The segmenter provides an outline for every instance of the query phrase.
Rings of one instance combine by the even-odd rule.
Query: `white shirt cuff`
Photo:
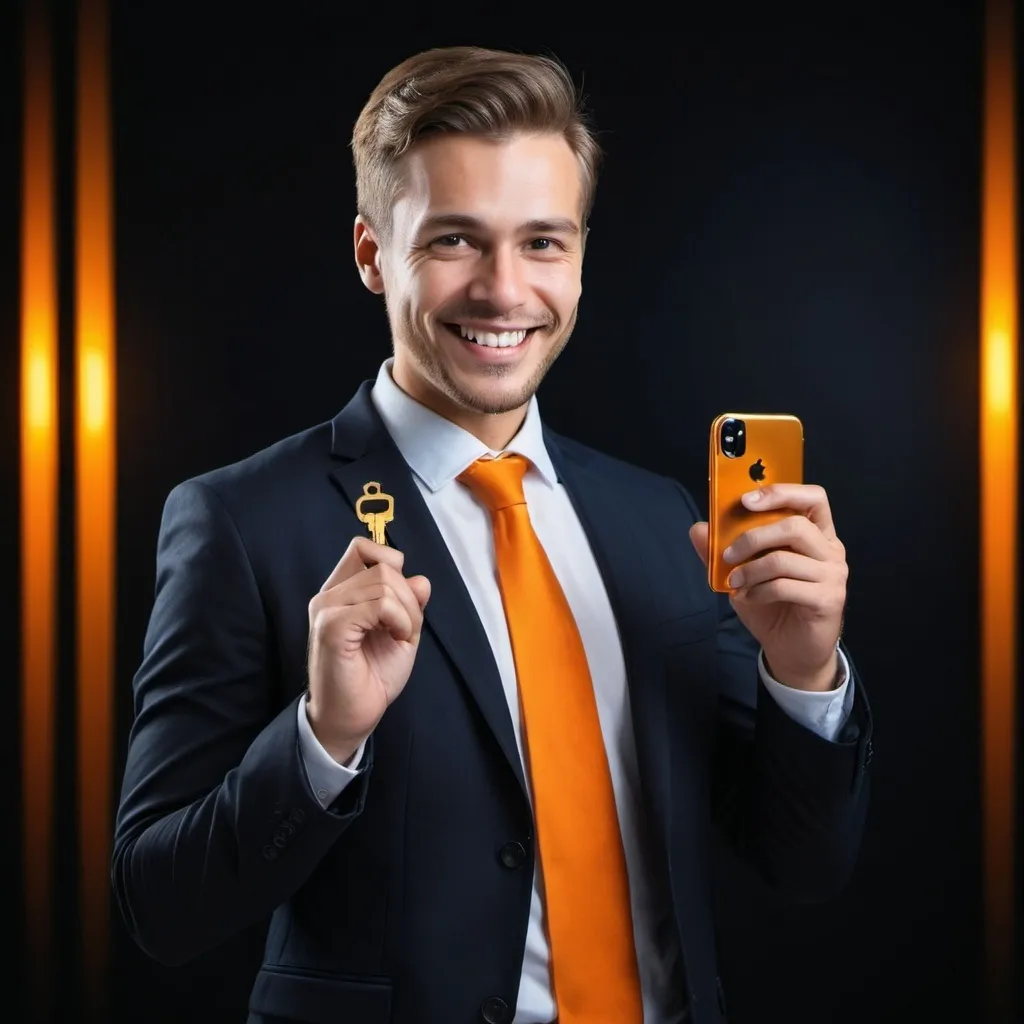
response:
[[[854,685],[847,658],[841,649],[837,649],[840,667],[839,674],[840,683],[835,689],[828,691],[803,691],[782,684],[769,675],[766,669],[763,650],[758,654],[758,668],[760,677],[766,688],[779,705],[792,719],[805,726],[826,740],[833,741],[847,720],[853,705]]]
[[[348,767],[340,764],[330,756],[314,735],[306,710],[306,699],[298,700],[298,739],[300,752],[311,789],[321,806],[326,808],[340,795],[350,782],[358,776],[365,749],[366,740],[359,746]]]

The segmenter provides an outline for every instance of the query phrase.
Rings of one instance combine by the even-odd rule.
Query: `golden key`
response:
[[[355,505],[356,514],[359,520],[367,525],[372,539],[376,543],[380,545],[386,545],[385,528],[386,524],[392,522],[394,518],[394,497],[382,492],[380,483],[371,481],[363,484],[363,495],[358,498]],[[367,502],[374,503],[385,503],[384,509],[376,511],[364,511],[364,506]]]

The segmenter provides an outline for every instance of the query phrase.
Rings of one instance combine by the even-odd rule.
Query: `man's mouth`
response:
[[[465,341],[482,347],[500,349],[513,349],[523,345],[538,328],[532,327],[498,331],[446,322],[445,327],[450,331]]]

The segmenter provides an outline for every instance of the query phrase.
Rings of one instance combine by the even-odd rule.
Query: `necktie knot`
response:
[[[530,462],[524,457],[516,454],[508,454],[493,458],[479,458],[457,477],[492,513],[510,506],[524,504],[523,478]]]

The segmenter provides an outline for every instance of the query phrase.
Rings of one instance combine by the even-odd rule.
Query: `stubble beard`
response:
[[[577,306],[555,340],[548,342],[549,348],[544,359],[524,385],[515,391],[479,394],[461,385],[454,377],[444,359],[440,357],[437,348],[425,339],[418,328],[404,311],[398,316],[390,316],[394,346],[404,346],[426,380],[449,401],[464,409],[480,414],[497,415],[511,412],[524,407],[534,395],[553,364],[567,344],[576,324],[578,312]],[[483,373],[492,378],[500,379],[512,375],[518,368],[511,365],[493,364],[480,366]]]

